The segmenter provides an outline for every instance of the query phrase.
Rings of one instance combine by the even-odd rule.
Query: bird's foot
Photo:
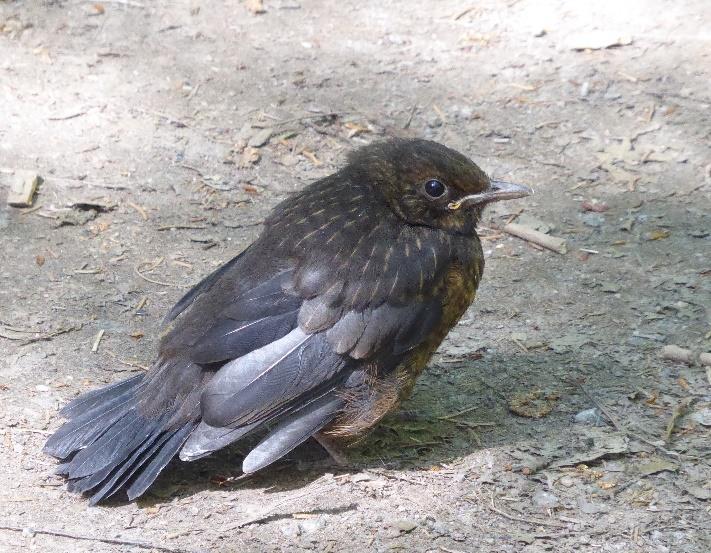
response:
[[[339,444],[337,440],[323,433],[318,433],[313,435],[313,437],[323,448],[329,455],[334,462],[339,466],[345,466],[349,464],[348,457],[345,452],[343,447]]]

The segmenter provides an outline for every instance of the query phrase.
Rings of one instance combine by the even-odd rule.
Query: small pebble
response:
[[[553,494],[549,492],[543,490],[539,490],[532,496],[532,501],[535,506],[544,509],[551,509],[556,507],[559,503],[559,499]]]
[[[575,479],[567,475],[565,475],[559,479],[558,482],[561,486],[568,488],[569,488],[575,485]]]
[[[583,224],[594,228],[598,228],[604,225],[605,221],[604,216],[598,213],[592,212],[585,212],[581,217]]]
[[[406,520],[400,520],[395,522],[394,525],[399,530],[406,533],[411,531],[415,529],[418,525],[415,521],[404,519]]]
[[[582,411],[576,414],[573,418],[574,422],[578,424],[586,424],[594,426],[605,426],[606,423],[602,413],[598,408],[590,408]]]

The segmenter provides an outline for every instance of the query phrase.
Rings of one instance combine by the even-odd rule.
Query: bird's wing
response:
[[[228,262],[221,266],[194,286],[177,302],[164,318],[163,324],[166,325],[175,319],[201,295],[209,291],[213,284],[218,280],[226,273],[230,271],[234,265],[238,263],[242,257],[250,249],[248,248],[242,252]]]
[[[274,460],[337,416],[339,401],[338,390],[364,379],[354,378],[364,371],[388,371],[398,365],[405,356],[435,330],[442,320],[447,255],[432,233],[414,236],[403,231],[384,237],[361,232],[354,251],[335,259],[325,248],[305,244],[294,256],[265,251],[257,244],[220,273],[211,276],[212,281],[189,299],[181,314],[169,325],[161,346],[163,354],[181,355],[216,372],[205,386],[200,405],[203,421],[188,439],[180,458],[195,459],[266,423],[277,424],[248,466],[262,466],[266,459]]]
[[[209,382],[202,397],[203,420],[210,426],[235,428],[268,420],[308,403],[341,385],[353,371],[366,364],[380,366],[380,370],[392,369],[412,349],[422,342],[440,324],[443,310],[444,276],[446,264],[429,248],[430,255],[409,255],[398,261],[397,242],[391,243],[394,263],[380,271],[366,272],[357,257],[352,258],[357,266],[340,270],[336,263],[310,258],[299,260],[290,268],[276,273],[223,307],[186,353],[195,363],[207,363],[228,360]],[[220,289],[219,280],[208,294]],[[377,257],[384,252],[371,252]]]

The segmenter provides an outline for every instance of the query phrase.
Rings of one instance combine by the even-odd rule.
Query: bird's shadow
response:
[[[345,466],[335,463],[321,446],[313,440],[307,441],[278,462],[253,475],[242,475],[241,461],[259,438],[240,442],[203,459],[188,463],[173,461],[139,502],[146,505],[158,504],[207,490],[261,489],[266,493],[278,493],[303,488],[327,473],[356,473],[366,470],[380,469],[414,471],[427,470],[466,456],[482,448],[511,444],[555,431],[561,424],[568,425],[574,406],[563,407],[560,402],[584,404],[576,383],[575,358],[545,352],[532,355],[489,355],[434,363],[419,380],[413,397],[380,423],[373,432],[344,450],[349,463]],[[516,415],[511,409],[511,398],[531,390],[555,390],[559,407],[541,417]],[[118,498],[111,503],[123,502]],[[536,409],[535,400],[530,407]]]

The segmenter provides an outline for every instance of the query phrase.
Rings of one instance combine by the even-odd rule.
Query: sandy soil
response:
[[[0,178],[8,183],[14,170],[30,169],[45,177],[31,210],[6,207],[7,187],[0,187],[0,551],[146,551],[137,541],[170,551],[479,551],[704,552],[710,550],[711,372],[659,359],[658,352],[665,343],[710,351],[711,242],[711,15],[707,2],[659,0],[616,2],[449,0],[435,2],[266,0],[259,15],[237,0],[4,1],[0,3]],[[330,465],[317,445],[305,445],[284,462],[248,480],[238,480],[239,449],[194,464],[171,467],[144,501],[95,507],[66,492],[40,448],[47,435],[60,424],[57,408],[80,392],[124,377],[152,361],[158,321],[185,288],[240,251],[257,235],[262,216],[286,194],[335,169],[353,147],[389,135],[427,136],[466,152],[493,176],[533,184],[537,196],[489,210],[482,231],[488,264],[477,302],[446,342],[409,402],[352,452],[352,466]],[[518,214],[518,221],[567,239],[568,254],[539,250],[496,229]]]

